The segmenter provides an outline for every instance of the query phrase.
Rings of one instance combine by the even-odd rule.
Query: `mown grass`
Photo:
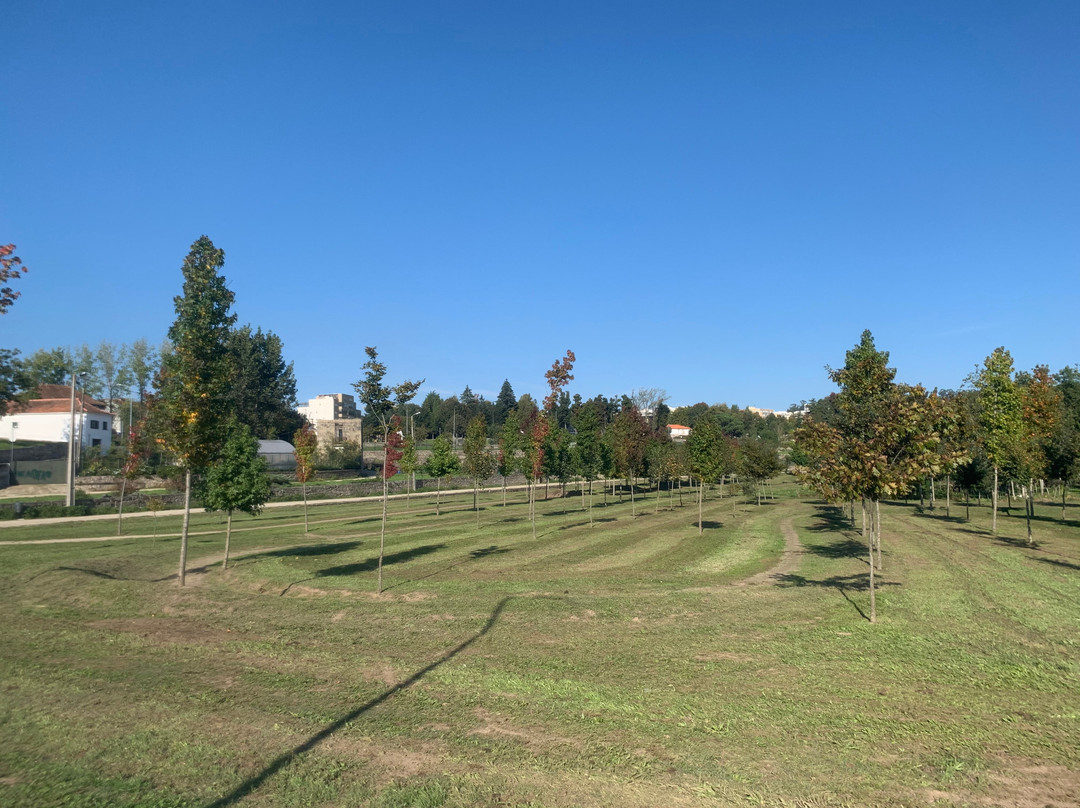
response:
[[[868,604],[861,540],[835,509],[800,498],[789,485],[768,505],[709,499],[700,537],[694,500],[637,503],[595,500],[592,528],[577,495],[542,502],[535,541],[520,492],[503,508],[499,490],[485,493],[477,527],[469,495],[444,502],[440,517],[429,499],[392,502],[381,597],[374,594],[379,525],[377,503],[313,506],[306,537],[299,506],[234,520],[233,563],[220,569],[224,519],[216,513],[194,516],[189,587],[175,585],[179,516],[160,514],[154,539],[149,516],[127,521],[119,539],[114,521],[4,527],[0,540],[103,537],[100,543],[0,546],[0,685],[0,801],[7,805],[315,806],[826,805],[1071,805],[1080,782],[1080,652],[1080,529],[1040,507],[1034,548],[1024,546],[1022,520],[1004,517],[991,537],[988,510],[972,508],[972,524],[898,503],[883,508],[885,561],[876,626],[862,619]],[[737,582],[778,562],[784,520],[792,520],[804,548],[798,568],[771,585],[744,587]]]

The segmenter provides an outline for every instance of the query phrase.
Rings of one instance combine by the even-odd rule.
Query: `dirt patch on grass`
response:
[[[801,562],[802,548],[791,518],[786,518],[779,525],[785,541],[785,547],[780,562],[772,568],[736,583],[739,587],[765,585],[777,583],[782,577],[795,571]]]
[[[943,801],[995,808],[1077,808],[1080,791],[1080,772],[1057,765],[1014,759],[1001,759],[998,769],[983,773],[980,779],[987,787],[985,794],[974,792],[961,788],[950,790],[928,789],[922,794],[928,802]]]
[[[391,746],[382,741],[367,740],[347,737],[332,737],[322,744],[326,751],[366,762],[374,771],[376,784],[383,786],[395,780],[424,776],[432,776],[458,768],[448,761],[437,745],[430,742],[422,742],[408,748]]]
[[[509,738],[519,741],[534,751],[539,751],[555,745],[572,745],[579,746],[570,739],[533,729],[513,724],[506,718],[493,713],[483,708],[477,708],[474,713],[481,724],[467,734],[475,736],[487,736]]]
[[[222,630],[175,618],[152,618],[111,619],[89,622],[88,627],[104,630],[136,634],[141,637],[163,643],[182,644],[220,644],[237,639],[237,635],[227,630]]]

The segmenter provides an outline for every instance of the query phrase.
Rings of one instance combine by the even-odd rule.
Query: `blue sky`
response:
[[[674,404],[708,401],[778,408],[832,391],[825,374],[869,327],[905,381],[952,388],[999,344],[1024,368],[1080,363],[1080,2],[741,2],[83,3],[42,1],[7,5],[0,54],[0,243],[14,242],[31,272],[17,284],[24,295],[0,323],[0,345],[22,349],[164,338],[189,245],[205,232],[222,249],[239,319],[278,333],[296,369],[300,398],[352,390],[368,345],[376,345],[395,379],[426,377],[425,391],[496,393],[504,377],[521,393],[543,394],[543,372],[570,347],[579,357],[571,393],[616,395],[641,386],[665,388]]]

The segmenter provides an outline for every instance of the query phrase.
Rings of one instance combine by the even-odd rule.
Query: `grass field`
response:
[[[11,526],[1,532],[0,569],[0,804],[8,806],[729,806],[1076,806],[1080,786],[1080,508],[1039,507],[1035,547],[1025,547],[1019,507],[989,535],[989,508],[972,508],[972,522],[900,504],[883,506],[884,570],[876,625],[867,624],[866,570],[860,540],[836,509],[797,496],[791,484],[761,507],[728,498],[706,501],[704,534],[698,536],[693,499],[641,503],[597,498],[592,528],[577,495],[542,502],[534,541],[521,492],[504,508],[498,490],[483,496],[478,527],[469,497],[456,497],[438,518],[429,499],[392,502],[382,596],[374,596],[378,502],[312,507],[307,537],[299,506],[234,520],[233,561],[222,571],[223,516],[194,515],[187,588],[176,586],[178,515],[128,519],[119,538],[113,521]],[[793,526],[802,550],[786,572],[757,585],[741,583],[784,561],[784,525]],[[97,542],[25,544],[35,538],[96,538]]]

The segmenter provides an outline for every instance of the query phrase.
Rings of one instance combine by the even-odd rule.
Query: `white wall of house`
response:
[[[35,440],[55,442],[68,442],[70,438],[71,413],[14,413],[0,417],[0,441],[10,441],[13,434],[12,423],[18,424],[14,429],[14,439],[19,440]],[[100,446],[104,453],[111,447],[113,416],[90,413],[75,413],[81,436],[81,442],[84,447]]]

